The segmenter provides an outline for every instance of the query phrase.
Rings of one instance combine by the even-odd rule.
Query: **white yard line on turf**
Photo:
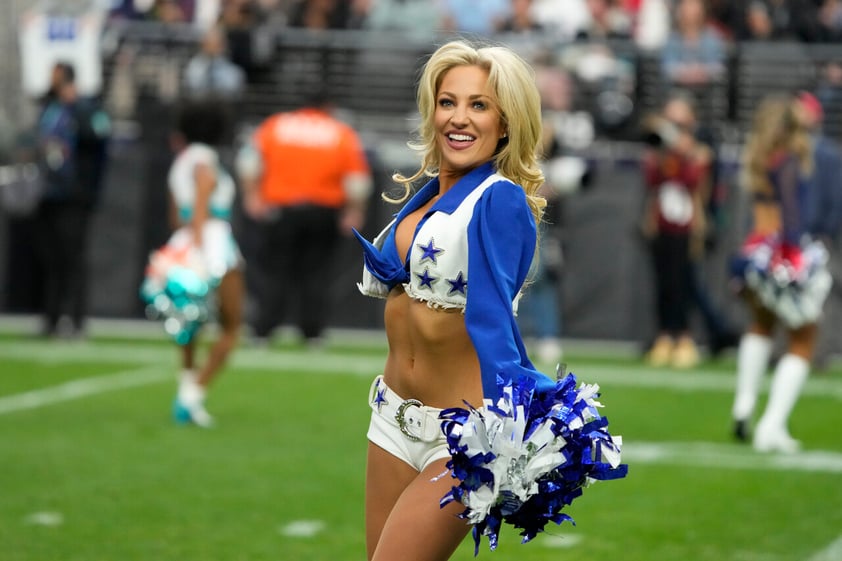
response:
[[[811,556],[808,561],[838,561],[842,559],[842,534],[839,537],[825,548]]]
[[[159,382],[173,378],[173,374],[159,369],[161,368],[145,368],[128,370],[107,375],[73,380],[62,384],[32,391],[0,397],[0,415],[78,399],[92,395],[130,388]]]
[[[314,537],[320,533],[325,529],[326,523],[321,520],[298,520],[289,523],[279,528],[278,532],[286,537],[303,538],[310,538]]]
[[[711,371],[695,370],[689,372],[655,369],[639,365],[629,367],[619,366],[600,366],[586,365],[581,368],[572,370],[580,381],[609,385],[632,387],[651,387],[686,392],[706,391],[730,393],[734,391],[736,374]],[[811,377],[802,391],[805,395],[822,396],[842,401],[842,380]],[[764,387],[768,385],[767,379]]]
[[[806,450],[792,455],[756,453],[747,445],[706,442],[635,442],[625,438],[622,449],[622,461],[632,466],[639,464],[671,465],[741,470],[782,471],[798,471],[818,473],[842,474],[842,453],[823,450]]]
[[[0,358],[30,360],[48,364],[80,362],[109,363],[135,363],[139,365],[158,365],[163,369],[176,370],[177,354],[174,347],[139,343],[130,344],[54,343],[35,341],[0,342]],[[343,354],[328,350],[322,351],[259,349],[242,346],[233,354],[229,368],[241,368],[276,372],[281,375],[287,371],[328,372],[364,376],[374,376],[382,369],[385,355]],[[710,370],[675,371],[649,368],[638,363],[628,365],[586,365],[572,369],[579,380],[604,385],[645,388],[650,387],[685,392],[707,391],[729,393],[734,391],[734,374]],[[804,395],[825,397],[842,401],[842,379],[810,377],[804,390]]]
[[[136,363],[140,365],[159,365],[175,371],[178,356],[175,346],[142,344],[117,344],[99,345],[88,342],[72,343],[16,342],[12,343],[0,343],[0,358],[25,360],[45,364],[86,363]],[[285,350],[258,349],[242,346],[231,356],[230,367],[275,371],[281,374],[288,370],[311,372],[328,372],[373,376],[381,371],[386,355],[343,354],[329,351]]]
[[[636,442],[627,438],[623,447],[623,461],[630,464],[660,464],[697,467],[701,466],[718,469],[797,471],[820,473],[842,474],[842,453],[818,450],[809,450],[793,455],[758,454],[753,452],[749,446],[706,442]],[[0,397],[0,415],[69,401],[93,395],[172,380],[172,369],[146,365],[138,369],[121,371],[111,374],[73,380],[56,386]],[[359,357],[341,356],[332,356],[327,367],[324,355],[316,357],[309,353],[298,353],[293,360],[284,353],[271,353],[275,369],[282,373],[294,361],[296,370],[306,369],[308,364],[318,363],[319,367],[313,371],[325,370],[356,374],[373,372],[372,359],[364,361]],[[258,351],[246,355],[258,355],[266,352]],[[831,546],[842,548],[842,544]]]

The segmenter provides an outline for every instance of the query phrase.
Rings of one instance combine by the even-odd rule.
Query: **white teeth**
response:
[[[449,134],[448,136],[451,140],[460,141],[470,141],[474,140],[474,137],[468,135],[458,134]]]

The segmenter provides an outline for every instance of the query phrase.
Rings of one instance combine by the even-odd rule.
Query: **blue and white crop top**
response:
[[[527,356],[515,319],[517,301],[535,252],[536,240],[535,223],[522,188],[495,172],[491,162],[473,170],[461,179],[431,207],[419,222],[405,262],[401,261],[395,242],[396,225],[406,216],[421,207],[439,192],[439,178],[431,180],[411,198],[390,224],[370,243],[355,231],[364,251],[363,281],[358,285],[364,295],[385,298],[393,287],[401,283],[408,295],[433,307],[463,309],[467,329],[479,358],[484,397],[494,399],[498,398],[497,374],[509,379],[524,375],[536,380],[539,390],[549,390],[554,382],[535,368]]]
[[[171,166],[168,176],[169,187],[178,210],[180,219],[186,222],[192,218],[195,203],[196,189],[194,175],[196,165],[204,164],[209,166],[216,171],[217,182],[209,201],[209,212],[212,217],[229,220],[236,192],[234,181],[225,169],[221,166],[216,151],[210,146],[199,143],[193,143],[180,152]]]

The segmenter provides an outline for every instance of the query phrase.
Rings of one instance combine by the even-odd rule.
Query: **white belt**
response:
[[[440,409],[426,406],[416,399],[403,399],[385,384],[382,376],[377,376],[372,384],[369,397],[369,402],[374,412],[388,420],[399,428],[408,439],[414,441],[434,442],[443,436],[440,428],[441,422],[439,418]]]

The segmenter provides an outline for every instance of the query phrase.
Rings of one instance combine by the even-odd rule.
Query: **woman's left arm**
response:
[[[494,399],[498,398],[497,375],[512,379],[523,374],[535,380],[540,388],[548,389],[554,384],[550,378],[537,371],[527,356],[512,309],[513,301],[522,287],[536,250],[536,226],[522,188],[509,182],[499,182],[488,189],[478,202],[468,228],[469,246],[467,300],[465,315],[466,327],[474,345],[480,363],[484,397]]]

